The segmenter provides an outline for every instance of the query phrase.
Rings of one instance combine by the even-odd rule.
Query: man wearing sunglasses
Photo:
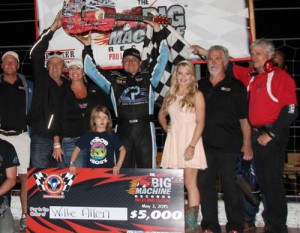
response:
[[[46,67],[45,64],[45,54],[48,48],[50,40],[51,40],[56,30],[58,30],[61,26],[61,13],[60,11],[49,29],[46,29],[39,38],[30,51],[31,61],[33,67],[34,91],[32,105],[28,117],[31,128],[31,158],[30,163],[31,167],[45,168],[52,167],[56,167],[56,162],[52,155],[54,146],[58,147],[60,144],[53,145],[53,136],[56,135],[55,121],[57,121],[59,112],[62,93],[62,88],[67,81],[62,75],[65,66],[63,54],[58,51],[50,52],[46,58]],[[58,157],[58,161],[62,160]]]

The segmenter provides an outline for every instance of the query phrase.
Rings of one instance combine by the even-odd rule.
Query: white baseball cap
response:
[[[6,56],[9,55],[10,55],[17,59],[18,63],[19,61],[19,57],[17,53],[13,51],[9,51],[5,53],[4,53],[2,57],[2,62]]]
[[[70,61],[70,62],[67,63],[67,67],[68,69],[72,66],[76,66],[80,68],[81,69],[83,69],[83,63],[81,59],[75,58],[75,59]]]

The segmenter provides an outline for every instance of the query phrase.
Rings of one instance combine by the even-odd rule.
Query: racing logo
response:
[[[148,96],[146,88],[141,88],[137,86],[134,86],[126,88],[120,97],[118,101],[118,104],[125,105],[135,105],[139,104],[148,103]]]
[[[48,194],[43,195],[44,198],[64,198],[64,192],[68,192],[70,189],[72,184],[76,177],[76,175],[73,175],[69,173],[65,173],[60,175],[56,174],[51,174],[49,175],[45,173],[39,172],[33,175],[33,176],[38,187],[40,191],[44,191]]]
[[[163,177],[141,177],[141,178],[131,181],[130,184],[129,190],[127,190],[128,193],[134,195],[135,197],[135,201],[138,202],[150,202],[163,203],[170,202],[171,200],[171,196],[172,182],[171,178]]]

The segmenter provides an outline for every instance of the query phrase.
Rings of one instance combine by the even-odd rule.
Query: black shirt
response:
[[[91,112],[94,107],[98,105],[106,106],[108,109],[112,109],[111,103],[107,95],[98,87],[92,84],[87,85],[87,97],[82,99],[76,99],[75,95],[71,89],[71,83],[65,85],[62,89],[61,110],[59,114],[60,118],[58,122],[59,134],[62,137],[79,137],[90,129],[90,118]]]
[[[242,144],[242,133],[239,120],[247,118],[247,94],[246,89],[240,81],[226,76],[224,80],[220,81],[217,85],[213,86],[208,78],[201,79],[198,84],[199,90],[203,92],[206,104],[206,115],[205,126],[203,134],[203,141],[206,150],[228,152],[228,153],[240,151]]]
[[[8,142],[1,139],[0,140],[0,186],[4,183],[7,178],[6,173],[6,169],[12,167],[21,165],[19,163],[19,162],[16,151],[12,144],[8,143]]]
[[[20,78],[18,78],[16,82],[12,84],[6,82],[2,79],[0,83],[0,124],[1,124],[0,128],[4,130],[15,130],[17,131],[22,130],[26,130],[26,125],[25,121],[26,115],[26,96],[25,89]]]

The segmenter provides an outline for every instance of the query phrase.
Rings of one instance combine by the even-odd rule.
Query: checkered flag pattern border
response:
[[[190,56],[193,50],[190,48],[190,44],[171,26],[162,26],[163,33],[164,35],[164,39],[163,43],[166,43],[168,48],[170,52],[169,59],[165,68],[163,76],[155,91],[156,92],[155,96],[156,104],[161,105],[164,97],[166,93],[169,89],[171,84],[171,75],[174,68],[180,61],[185,60]],[[148,64],[152,61],[152,59],[158,52],[158,47],[157,43],[153,43],[151,39],[153,34],[152,27],[148,26],[147,28],[146,35],[144,42],[144,45],[142,53],[142,61],[143,59],[142,69],[146,68]]]
[[[40,191],[45,191],[44,180],[45,182],[46,178],[48,175],[44,173],[40,172],[33,174],[33,176]]]
[[[61,175],[61,176],[63,180],[65,185],[63,191],[67,191],[67,193],[70,189],[72,184],[76,177],[76,175],[72,175],[71,173],[65,173]]]

